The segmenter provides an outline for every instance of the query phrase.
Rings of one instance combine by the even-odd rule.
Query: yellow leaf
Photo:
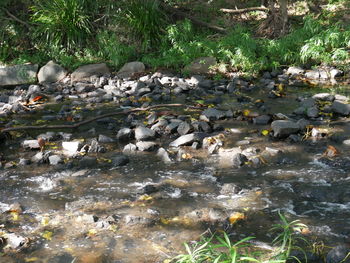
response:
[[[42,237],[45,238],[45,239],[50,241],[51,240],[52,240],[53,233],[50,231],[44,231],[46,232],[42,233]]]
[[[245,219],[245,215],[244,214],[239,212],[234,212],[236,213],[231,214],[229,218],[230,225],[231,224],[235,224],[237,221]]]
[[[188,153],[185,153],[181,155],[182,159],[191,159],[194,157],[192,155]]]
[[[265,130],[267,129],[263,130],[262,130],[261,134],[264,136],[270,135],[269,134],[269,130]]]
[[[25,258],[25,262],[34,262],[39,261],[39,258],[37,257],[31,257],[29,258]]]
[[[153,197],[146,194],[147,195],[143,195],[139,197],[139,200],[144,201],[152,200],[153,198]]]
[[[245,116],[249,116],[250,112],[250,110],[246,109],[244,110],[243,111],[243,115]]]
[[[43,226],[49,225],[48,224],[50,219],[48,218],[50,217],[46,217],[46,216],[42,218],[41,223]]]
[[[18,221],[19,219],[19,213],[15,211],[14,211],[10,213],[12,216],[12,220],[14,221]]]
[[[89,237],[94,236],[97,234],[97,230],[95,229],[90,229],[88,232],[88,236],[91,236]]]
[[[168,225],[171,221],[163,217],[160,217],[160,222],[165,225]]]
[[[117,226],[113,224],[114,225],[110,225],[109,228],[109,230],[113,232],[117,232]]]

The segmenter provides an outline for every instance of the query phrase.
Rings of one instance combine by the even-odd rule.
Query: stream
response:
[[[172,162],[164,162],[153,152],[138,152],[128,155],[130,162],[123,166],[111,167],[110,163],[116,153],[121,153],[127,142],[100,143],[106,148],[105,152],[87,154],[97,159],[96,163],[81,164],[79,157],[66,157],[60,165],[40,164],[18,165],[19,159],[30,159],[41,150],[24,150],[20,143],[29,138],[35,138],[46,131],[15,132],[18,138],[12,138],[1,145],[3,157],[10,165],[0,170],[0,232],[13,233],[24,239],[19,250],[5,250],[1,253],[0,262],[7,263],[31,262],[40,263],[98,263],[162,262],[184,250],[183,243],[198,239],[204,231],[226,231],[235,240],[250,236],[269,244],[276,234],[269,230],[279,221],[278,211],[282,212],[290,221],[298,219],[309,227],[307,238],[313,242],[322,242],[330,247],[348,240],[350,232],[350,147],[336,136],[349,136],[350,125],[349,118],[341,117],[334,119],[314,120],[313,124],[326,129],[329,134],[319,137],[305,137],[302,141],[296,142],[262,135],[261,131],[270,129],[270,125],[255,125],[250,120],[235,118],[216,121],[225,128],[210,135],[222,135],[223,148],[239,147],[249,155],[259,155],[268,149],[271,154],[263,157],[262,161],[237,168],[222,162],[219,153],[208,154],[206,149],[196,150],[190,146],[180,147],[182,152],[167,146],[179,135],[160,136],[155,140],[168,151]],[[249,102],[238,102],[236,97],[223,94],[220,109],[235,111],[245,109],[261,112],[251,101],[264,100],[264,112],[290,114],[298,107],[298,97],[306,98],[318,93],[325,92],[349,96],[349,85],[302,87],[291,86],[285,87],[286,96],[272,99],[264,89],[256,89],[243,93],[253,99]],[[58,130],[53,132],[71,133],[68,140],[89,140],[102,134],[111,138],[116,138],[116,131],[124,126],[124,115],[111,118],[113,124],[100,121],[83,126],[76,130]],[[55,103],[46,101],[32,113],[12,115],[17,124],[26,124],[44,120],[72,101]],[[76,99],[76,114],[84,119],[113,111],[117,106],[116,102],[102,103],[94,106]],[[47,143],[44,149],[61,153],[63,138]],[[333,158],[325,158],[324,153],[330,144],[340,152]],[[230,224],[229,218],[236,213],[244,214],[244,219]],[[177,96],[171,101],[190,104],[185,96]],[[191,113],[176,109],[171,109],[185,115]],[[136,116],[142,120],[145,116],[141,114]]]

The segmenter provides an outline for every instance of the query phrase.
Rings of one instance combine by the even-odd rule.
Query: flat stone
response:
[[[136,140],[140,141],[145,140],[151,140],[155,138],[155,134],[156,135],[154,130],[141,126],[140,126],[135,129],[135,136]]]
[[[331,107],[332,111],[335,113],[345,116],[349,115],[350,111],[350,104],[346,104],[342,102],[338,101],[334,101]]]
[[[40,147],[38,141],[39,140],[26,140],[22,142],[22,147],[26,149],[40,149]]]
[[[144,141],[140,141],[136,143],[137,149],[140,151],[149,151],[147,152],[155,151],[158,146],[158,144],[154,142]]]
[[[296,133],[300,130],[300,126],[295,122],[287,120],[276,120],[271,123],[271,126],[274,132],[274,137],[286,137],[290,135],[291,134]]]
[[[110,71],[108,67],[105,63],[102,63],[98,64],[91,64],[82,66],[76,69],[71,75],[71,81],[74,82],[85,81],[89,81],[91,77],[92,76],[96,75],[100,76],[101,75],[110,74]]]
[[[185,135],[189,133],[191,129],[190,123],[189,125],[187,122],[183,122],[177,127],[177,131],[179,135]]]
[[[202,133],[191,133],[193,134],[188,134],[181,136],[174,141],[169,144],[169,146],[173,147],[177,147],[186,145],[190,145],[194,142],[200,142],[205,136],[206,138],[206,134]]]
[[[49,61],[45,66],[41,67],[38,73],[38,79],[39,83],[52,83],[57,82],[61,80],[66,76],[68,72],[61,66],[57,64],[53,61]]]
[[[9,66],[2,68],[0,68],[0,86],[11,86],[25,84],[30,84],[36,82],[37,78],[38,65],[26,64],[21,65]]]
[[[117,76],[121,78],[128,78],[132,76],[133,74],[146,71],[145,70],[145,66],[142,62],[134,61],[136,62],[131,62],[124,64],[122,68],[118,71]]]
[[[312,98],[317,100],[326,101],[332,101],[330,102],[334,101],[335,97],[334,95],[327,93],[320,93],[313,95],[313,97]]]

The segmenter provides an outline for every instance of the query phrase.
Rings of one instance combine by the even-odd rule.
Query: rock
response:
[[[316,103],[315,99],[319,97],[317,96],[316,95],[318,94],[314,95],[314,97],[305,99],[301,101],[300,105],[304,108],[314,107]]]
[[[22,142],[22,147],[25,149],[32,149],[30,150],[36,149],[40,149],[40,144],[39,146],[38,140],[26,140]]]
[[[2,68],[0,68],[0,86],[11,86],[25,84],[30,84],[36,82],[36,74],[38,70],[38,65],[26,64],[21,65],[9,66]]]
[[[198,58],[184,68],[184,71],[190,74],[207,74],[210,72],[210,68],[217,64],[216,58],[212,57],[201,57],[199,58]]]
[[[179,135],[185,135],[189,133],[191,129],[190,123],[189,125],[188,123],[184,121],[185,122],[181,122],[179,126],[177,127],[177,131]]]
[[[34,163],[42,164],[44,163],[48,163],[49,161],[49,157],[51,153],[52,152],[46,151],[48,152],[40,152],[35,155],[31,158],[31,161]]]
[[[101,75],[110,74],[110,71],[108,67],[105,63],[101,63],[99,64],[92,64],[81,66],[74,71],[71,75],[71,81],[74,82],[85,81],[89,81],[91,77],[95,75],[99,76]]]
[[[6,242],[6,249],[13,250],[18,250],[24,247],[29,241],[29,240],[25,238],[14,233],[6,233],[3,235],[1,235],[5,238]]]
[[[61,163],[63,163],[63,162],[62,158],[58,155],[52,155],[49,157],[49,161],[50,165],[57,165]]]
[[[335,113],[345,116],[349,115],[350,111],[350,104],[346,104],[339,101],[334,101],[331,107],[332,111]]]
[[[201,113],[200,120],[206,121],[207,122],[219,120],[225,118],[226,115],[225,112],[212,108],[209,108],[205,110]]]
[[[45,66],[41,67],[38,73],[38,82],[41,83],[52,83],[57,82],[61,80],[67,75],[67,71],[64,68],[57,64],[53,61],[49,61]]]
[[[172,162],[167,151],[163,148],[159,148],[157,152],[157,156],[161,158],[161,160],[165,163],[170,163]]]
[[[306,71],[300,67],[296,67],[292,66],[293,67],[289,67],[286,72],[286,74],[291,75],[299,75],[304,73]]]
[[[127,78],[131,77],[134,73],[144,72],[145,70],[145,66],[142,62],[134,61],[136,62],[131,62],[124,64],[122,68],[118,71],[117,76],[121,78]]]
[[[297,123],[299,126],[300,130],[304,130],[306,127],[310,125],[310,122],[308,120],[304,119],[299,119],[297,122]]]
[[[81,145],[81,142],[79,141],[71,141],[69,142],[62,142],[62,146],[63,150],[71,154],[74,153],[76,153],[79,149]]]
[[[348,140],[344,140],[342,143],[347,146],[350,146],[350,139],[346,139]]]
[[[238,153],[234,155],[232,159],[232,163],[233,167],[240,167],[244,165],[248,160],[248,158],[244,155],[240,153]]]
[[[300,130],[300,127],[298,123],[292,121],[286,120],[276,120],[271,123],[271,128],[273,129],[274,133],[274,137],[280,137],[278,138],[290,136],[289,135],[291,134],[296,133]]]
[[[305,73],[305,77],[312,80],[316,80],[320,79],[320,74],[319,70],[310,70],[312,71],[308,71]]]
[[[98,138],[98,142],[103,143],[110,143],[114,142],[114,139],[110,138],[110,137],[100,134]]]
[[[350,249],[349,246],[345,245],[338,245],[330,250],[327,255],[326,259],[326,263],[341,263],[339,262],[346,263],[350,263],[350,257],[347,255],[350,253]]]
[[[186,145],[190,145],[194,142],[200,142],[206,135],[203,133],[191,133],[193,134],[189,134],[181,136],[174,141],[169,144],[170,147],[177,147]]]
[[[346,102],[350,99],[348,97],[343,95],[337,94],[335,96],[335,100],[345,102]]]
[[[135,129],[135,136],[136,140],[141,141],[146,140],[150,140],[154,139],[156,134],[154,130],[141,126],[140,126]]]
[[[113,167],[114,166],[123,166],[129,163],[130,161],[128,157],[124,155],[119,155],[115,157],[112,160]]]
[[[319,111],[317,107],[315,105],[314,107],[308,108],[306,112],[307,117],[312,118],[317,118],[319,115]]]
[[[128,141],[134,138],[134,131],[131,129],[127,128],[123,128],[119,130],[117,134],[117,139],[120,141]]]
[[[158,144],[154,142],[142,141],[140,141],[136,143],[137,149],[140,151],[148,151],[148,152],[156,150],[156,149],[158,146]]]
[[[96,168],[98,163],[97,164],[97,160],[96,157],[85,156],[79,161],[79,165],[84,168],[86,167],[89,168]]]
[[[137,148],[138,147],[134,144],[130,143],[126,145],[125,145],[123,149],[123,152],[126,153],[132,153],[136,152]]]
[[[77,261],[77,262],[82,263],[100,263],[107,262],[106,257],[101,251],[88,251],[81,255]],[[68,261],[67,263],[69,263]]]
[[[326,101],[332,101],[330,102],[334,101],[335,97],[334,95],[327,93],[320,93],[313,95],[313,97],[312,98],[317,100]]]
[[[27,166],[25,165],[30,165],[31,164],[31,160],[29,159],[20,158],[18,164],[18,165]]]
[[[226,183],[221,187],[220,194],[223,195],[231,195],[238,194],[242,189],[240,187],[233,183]]]
[[[263,115],[253,118],[253,123],[259,125],[265,125],[269,123],[271,119],[271,116],[267,115]]]
[[[213,81],[211,80],[204,79],[198,83],[198,87],[201,88],[205,90],[211,89],[213,85]]]
[[[149,195],[158,191],[158,188],[156,186],[149,184],[147,185],[143,188],[143,189],[142,193],[145,194]]]
[[[335,79],[335,78],[343,76],[344,73],[342,73],[344,72],[338,69],[331,69],[330,71],[330,75],[331,79]]]
[[[92,153],[104,153],[106,152],[106,148],[99,144],[99,142],[95,139],[93,139],[88,147],[88,148],[87,152]],[[82,147],[82,149],[86,148],[84,147],[86,146]]]

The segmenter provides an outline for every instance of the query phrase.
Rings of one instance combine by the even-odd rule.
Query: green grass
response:
[[[264,250],[254,247],[250,241],[255,237],[247,237],[235,242],[231,240],[227,233],[223,233],[223,236],[215,235],[208,237],[202,236],[200,241],[194,242],[190,245],[186,243],[184,245],[187,253],[176,256],[170,261],[174,263],[203,263],[207,262],[220,263],[255,262],[262,263],[285,263],[288,259],[293,258],[298,262],[300,262],[300,260],[291,256],[291,251],[296,249],[303,250],[297,245],[300,240],[304,242],[305,240],[299,236],[303,228],[307,228],[308,227],[297,220],[290,222],[287,221],[285,216],[279,213],[281,223],[274,226],[272,230],[278,232],[278,234],[272,243],[275,248],[273,251]]]

